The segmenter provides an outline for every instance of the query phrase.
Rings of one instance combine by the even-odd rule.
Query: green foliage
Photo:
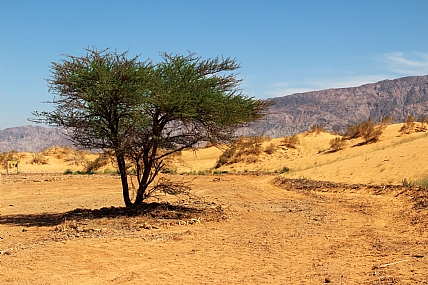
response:
[[[428,176],[423,176],[425,177],[422,177],[414,181],[413,184],[417,186],[421,186],[427,188],[428,188]]]
[[[142,62],[137,57],[128,58],[126,52],[121,54],[107,50],[94,49],[86,49],[87,55],[80,57],[70,56],[58,63],[53,63],[51,67],[52,75],[48,81],[49,88],[56,96],[52,103],[55,109],[51,112],[33,112],[37,118],[31,121],[59,126],[67,129],[69,137],[77,148],[110,150],[115,154],[122,182],[125,205],[141,204],[146,197],[148,187],[164,167],[163,158],[181,150],[191,148],[201,142],[210,142],[214,144],[229,142],[233,139],[234,130],[238,127],[262,117],[270,103],[248,97],[241,92],[240,81],[233,72],[241,67],[233,58],[202,59],[193,53],[186,55],[161,53],[161,62],[155,63],[149,60]],[[135,202],[130,201],[127,169],[125,160],[133,163],[139,185]],[[161,148],[167,151],[158,153]]]
[[[280,173],[286,173],[290,171],[290,169],[288,167],[284,166],[280,171]]]
[[[173,169],[165,167],[165,169],[164,167],[161,171],[161,173],[166,174],[177,174],[177,169]]]

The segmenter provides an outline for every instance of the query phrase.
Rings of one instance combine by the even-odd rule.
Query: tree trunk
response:
[[[153,164],[153,160],[149,157],[147,153],[143,155],[143,161],[144,167],[143,172],[139,186],[136,197],[135,204],[136,205],[140,205],[142,204],[144,199],[144,195],[147,189],[149,184],[150,176]]]
[[[137,205],[141,205],[143,202],[144,198],[144,194],[148,186],[147,183],[142,184],[141,183],[137,192],[136,198],[134,204]]]
[[[120,174],[121,176],[121,181],[122,185],[124,202],[127,208],[133,206],[133,204],[131,200],[130,201],[129,191],[129,187],[127,179],[126,167],[124,155],[122,154],[116,154],[116,157]]]

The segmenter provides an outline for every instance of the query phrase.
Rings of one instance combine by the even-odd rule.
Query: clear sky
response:
[[[248,0],[162,0],[154,1],[48,0],[33,1],[15,0],[0,0],[0,130],[10,127],[27,125],[32,111],[51,110],[51,106],[41,102],[53,100],[44,80],[50,76],[50,62],[60,62],[62,54],[81,56],[85,54],[84,48],[95,46],[100,49],[109,48],[122,52],[128,50],[130,57],[139,54],[142,60],[150,58],[157,62],[159,52],[185,53],[192,51],[205,58],[221,55],[235,57],[242,65],[239,76],[244,80],[242,86],[245,93],[256,98],[269,98],[307,91],[341,87],[351,87],[386,79],[428,74],[428,0],[359,0],[315,1],[297,0],[290,1]]]

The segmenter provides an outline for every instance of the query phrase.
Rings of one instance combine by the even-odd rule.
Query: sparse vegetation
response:
[[[404,178],[402,181],[402,185],[405,187],[411,187],[413,184],[411,181],[407,180],[407,178]]]
[[[420,121],[420,123],[417,128],[417,131],[424,132],[426,132],[428,129],[428,117],[424,115],[424,117],[423,115]]]
[[[218,159],[215,168],[219,168],[223,165],[235,163],[240,162],[253,163],[258,161],[258,158],[262,151],[262,143],[265,137],[261,136],[251,137],[247,137],[241,136],[238,140],[227,149],[223,153]]]
[[[379,124],[374,124],[370,117],[368,120],[355,125],[352,124],[348,125],[347,129],[343,135],[343,139],[350,139],[363,138],[365,143],[369,143],[378,141],[386,126],[387,125],[383,123]]]
[[[88,172],[93,172],[97,170],[98,170],[106,165],[110,162],[111,162],[113,158],[107,153],[100,153],[98,157],[93,161],[89,162],[86,163],[85,171]]]
[[[334,151],[338,151],[344,149],[346,146],[346,140],[345,140],[341,137],[336,137],[330,140],[330,148]]]
[[[382,121],[382,124],[386,126],[387,125],[388,125],[392,124],[393,120],[391,116],[389,115],[388,115],[384,117]]]
[[[413,184],[417,186],[421,186],[427,188],[428,188],[428,175],[426,175],[414,181],[413,181],[412,185]]]
[[[404,124],[400,130],[401,134],[409,134],[414,132],[416,127],[415,118],[411,115],[409,115],[405,121]]]
[[[270,155],[274,153],[276,150],[276,145],[274,143],[270,143],[264,150],[264,152]]]
[[[282,141],[282,145],[283,145],[289,148],[297,148],[297,144],[298,146],[300,143],[300,139],[298,135],[296,134],[292,136],[285,136]]]
[[[284,166],[280,171],[280,173],[286,173],[290,171],[290,169],[288,167]]]
[[[48,159],[41,154],[39,153],[36,153],[32,154],[32,159],[30,161],[31,164],[44,165],[48,164]]]
[[[322,132],[326,132],[325,128],[322,125],[318,124],[314,124],[314,126],[313,124],[307,133],[313,133],[317,135],[321,133]]]
[[[76,165],[74,166],[86,165],[87,163],[87,161],[83,153],[79,151],[74,151],[68,155],[64,160],[64,161],[69,163],[69,165]]]
[[[63,159],[75,152],[70,146],[53,146],[42,150],[41,154],[45,156],[55,157],[55,158],[59,159]]]
[[[19,161],[19,155],[17,151],[13,150],[11,151],[0,153],[0,167],[4,168],[6,165],[7,161]]]

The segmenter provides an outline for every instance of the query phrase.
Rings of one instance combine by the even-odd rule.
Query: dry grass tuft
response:
[[[415,130],[416,125],[415,118],[411,115],[409,115],[404,123],[404,124],[400,130],[401,134],[410,134],[414,132]]]
[[[330,140],[330,148],[334,151],[338,151],[344,149],[346,146],[346,140],[340,137],[336,137]]]
[[[283,145],[289,148],[294,148],[295,150],[300,143],[300,139],[298,135],[294,135],[292,136],[285,136],[282,141],[282,145]]]
[[[64,160],[66,163],[67,161],[69,165],[77,165],[75,166],[86,165],[87,163],[87,161],[84,154],[82,152],[76,151],[74,151],[68,155],[67,156]]]
[[[217,161],[215,168],[219,168],[223,165],[236,163],[239,162],[253,163],[258,161],[258,158],[262,151],[262,143],[266,138],[262,136],[251,137],[247,137],[241,136],[238,140],[227,149],[222,154]]]
[[[313,134],[317,135],[321,133],[322,132],[326,132],[325,128],[321,125],[319,124],[316,124],[312,125],[310,129],[309,129],[307,133],[309,134]]]
[[[45,165],[48,164],[48,159],[44,156],[42,154],[36,153],[34,154],[32,154],[32,159],[30,161],[31,164],[41,165]]]
[[[348,139],[363,138],[365,143],[378,142],[386,126],[386,123],[377,124],[373,123],[372,119],[370,117],[368,120],[355,125],[352,124],[348,125],[347,129],[343,135],[343,139]]]
[[[5,168],[6,166],[7,161],[19,161],[19,153],[16,151],[13,150],[11,151],[0,153],[0,167]]]
[[[45,156],[49,156],[54,157],[58,159],[64,159],[76,151],[71,148],[72,147],[66,146],[53,146],[42,150],[41,154]]]
[[[93,172],[107,165],[112,161],[112,157],[107,153],[100,153],[98,157],[93,161],[88,162],[86,163],[85,172],[89,172],[87,173]]]
[[[276,150],[276,145],[274,143],[270,143],[264,150],[264,152],[270,155],[274,153]]]

